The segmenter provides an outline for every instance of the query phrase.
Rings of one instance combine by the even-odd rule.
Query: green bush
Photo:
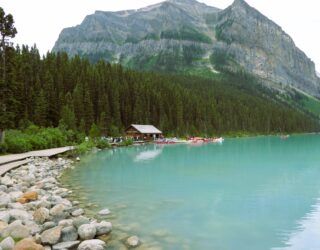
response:
[[[87,152],[96,146],[95,145],[93,142],[94,141],[89,140],[89,141],[81,143],[81,144],[76,147],[76,153],[79,154],[83,154]]]
[[[122,146],[129,146],[133,144],[133,140],[132,139],[129,139],[125,140],[118,145]]]
[[[102,149],[109,148],[111,147],[107,140],[103,139],[99,139],[98,141],[97,139],[96,146],[97,148]]]
[[[20,153],[32,150],[32,145],[30,140],[29,135],[25,134],[20,131],[16,130],[8,130],[6,134],[6,140],[5,138],[6,143],[8,146],[8,152],[13,153]]]
[[[0,154],[6,153],[8,149],[8,145],[5,143],[0,143]]]

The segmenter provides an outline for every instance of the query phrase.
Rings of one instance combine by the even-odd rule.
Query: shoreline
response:
[[[12,249],[16,250],[23,249],[28,246],[32,249],[38,250],[43,249],[51,249],[55,250],[64,249],[77,249],[81,250],[92,249],[100,250],[105,249],[110,246],[110,241],[114,241],[113,244],[117,243],[124,249],[136,247],[141,244],[137,236],[128,236],[120,240],[113,238],[112,229],[112,223],[104,219],[110,212],[107,208],[99,212],[100,215],[87,217],[85,211],[81,206],[79,201],[72,200],[72,191],[64,187],[60,182],[60,178],[65,170],[74,168],[74,161],[65,158],[51,159],[44,157],[38,158],[30,158],[31,162],[16,169],[10,171],[0,178],[0,246],[4,249]]]

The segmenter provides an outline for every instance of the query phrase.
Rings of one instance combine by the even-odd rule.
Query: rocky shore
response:
[[[104,220],[99,221],[93,218],[86,217],[84,209],[79,207],[79,202],[75,201],[69,201],[68,196],[73,192],[59,185],[59,178],[65,169],[73,167],[73,161],[60,158],[56,160],[51,160],[47,158],[34,158],[30,163],[12,171],[0,178],[0,250],[37,250],[46,249],[60,250],[67,249],[90,250],[102,250],[107,248],[107,242],[111,238],[112,224]],[[140,242],[136,235],[123,240],[123,248],[133,248],[140,245]],[[110,212],[107,208],[99,212],[100,216],[106,215]]]

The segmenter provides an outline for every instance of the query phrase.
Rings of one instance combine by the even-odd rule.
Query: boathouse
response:
[[[154,140],[162,137],[162,131],[161,131],[152,125],[143,125],[131,124],[126,130],[126,134],[127,136],[132,138],[135,140]]]

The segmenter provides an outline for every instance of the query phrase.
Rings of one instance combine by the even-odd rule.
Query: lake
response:
[[[185,145],[145,145],[107,150],[83,157],[75,169],[66,172],[63,182],[75,188],[81,197],[99,206],[94,211],[108,207],[112,212],[110,219],[115,228],[129,235],[138,235],[144,245],[161,249],[235,249],[239,250],[280,249],[320,249],[320,135],[297,135],[285,140],[275,136],[235,139],[226,139],[223,144]]]

